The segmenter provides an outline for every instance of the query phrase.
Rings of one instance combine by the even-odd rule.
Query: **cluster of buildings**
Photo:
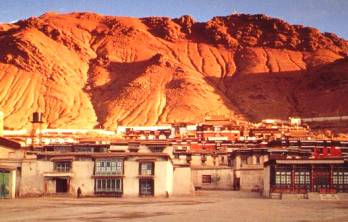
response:
[[[199,124],[175,123],[169,125],[153,126],[125,127],[119,126],[115,132],[100,130],[41,130],[42,117],[40,113],[33,113],[33,129],[26,131],[0,131],[0,197],[17,197],[51,195],[65,195],[76,196],[79,189],[83,196],[159,196],[188,195],[199,189],[230,190],[245,190],[253,192],[259,192],[265,196],[269,196],[273,193],[288,193],[299,194],[312,192],[325,193],[348,192],[348,142],[315,134],[297,118],[292,118],[288,121],[266,120],[256,124],[245,122],[235,122],[219,117],[208,119]]]

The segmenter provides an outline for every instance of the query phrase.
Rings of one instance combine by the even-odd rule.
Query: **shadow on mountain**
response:
[[[348,93],[348,87],[347,74],[343,71],[348,68],[347,64],[345,60],[340,60],[333,63],[306,71],[298,71],[271,73],[238,74],[233,77],[228,77],[223,80],[216,79],[207,81],[208,83],[221,81],[224,88],[224,93],[229,100],[238,107],[241,112],[247,115],[251,121],[260,121],[261,119],[274,118],[286,119],[290,116],[310,117],[331,116],[348,115],[348,109],[345,105],[347,101],[347,98],[340,96]]]
[[[302,114],[301,105],[301,100],[297,95],[303,85],[302,81],[306,78],[304,71],[295,71],[291,72],[281,72],[273,74],[269,73],[238,74],[238,75],[231,77],[227,77],[222,80],[218,78],[206,78],[206,81],[214,87],[215,87],[217,91],[223,92],[225,98],[237,108],[239,113],[242,113],[250,121],[259,121],[263,119],[271,119],[275,118],[286,119],[290,116],[298,116]]]
[[[89,85],[93,85],[87,91],[91,97],[91,100],[97,116],[99,125],[98,127],[103,125],[107,116],[107,111],[108,111],[105,107],[108,102],[116,100],[120,95],[125,88],[130,86],[131,82],[139,77],[146,71],[147,67],[156,63],[156,59],[151,58],[147,60],[128,63],[116,62],[110,62],[102,67],[108,72],[108,80],[105,84],[97,86],[93,86],[94,82],[93,81],[93,70],[99,65],[94,62],[93,63],[94,68],[90,69],[90,76]]]
[[[326,90],[330,90],[335,89],[342,87],[347,87],[348,83],[348,58],[341,58],[343,59],[339,59],[332,63],[318,67],[314,68],[310,73],[308,80],[308,87],[316,89]]]

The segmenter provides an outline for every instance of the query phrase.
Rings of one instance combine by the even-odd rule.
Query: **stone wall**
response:
[[[52,172],[53,170],[53,162],[48,161],[34,160],[30,160],[26,161],[23,161],[22,166],[22,170],[20,188],[20,196],[36,196],[44,194],[44,175],[43,177],[44,172]]]
[[[260,169],[241,169],[240,172],[240,189],[243,190],[250,191],[254,189],[263,189],[263,185],[264,171],[261,167]]]
[[[195,167],[193,168],[192,169],[192,180],[195,188],[198,189],[212,189],[231,190],[233,187],[233,173],[231,168],[227,167]],[[203,183],[202,179],[203,175],[211,176],[211,183]]]

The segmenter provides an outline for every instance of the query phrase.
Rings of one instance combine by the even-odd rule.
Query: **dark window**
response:
[[[154,180],[152,179],[140,179],[139,182],[139,191],[140,195],[154,195]]]
[[[235,167],[235,159],[232,159],[228,158],[228,166]]]
[[[139,163],[140,165],[139,170],[139,174],[143,176],[149,176],[154,175],[154,163],[152,162],[143,162]]]
[[[75,147],[75,152],[94,152],[94,147],[89,147],[81,146],[77,146],[79,147]]]
[[[66,161],[64,162],[56,162],[54,163],[54,167],[55,171],[62,172],[69,172],[71,169],[71,162]]]
[[[256,156],[256,164],[260,164],[260,156]]]
[[[92,148],[94,149],[94,152],[107,152],[108,151],[108,147],[100,146]]]
[[[186,159],[189,164],[192,159],[192,155],[188,155],[187,154]]]
[[[59,152],[71,152],[72,148],[71,146],[56,146],[55,148],[54,146],[54,151]]]
[[[54,151],[54,148],[52,147],[46,147],[46,145],[44,149],[47,151]]]
[[[163,152],[163,151],[165,147],[166,146],[149,146],[149,148],[151,151],[152,152],[159,153]]]
[[[96,192],[122,192],[122,180],[119,178],[105,178],[101,179],[97,179],[95,180],[95,184]]]
[[[122,175],[123,173],[123,160],[121,159],[104,159],[102,160],[96,160],[96,164],[95,173],[97,175]]]
[[[92,159],[87,157],[75,157],[75,160],[78,161],[92,161]]]
[[[204,183],[208,184],[212,183],[212,180],[211,175],[202,175],[202,183]]]

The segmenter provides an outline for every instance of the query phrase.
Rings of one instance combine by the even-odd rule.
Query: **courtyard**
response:
[[[310,200],[290,198],[280,200],[278,199],[266,199],[260,198],[258,194],[232,191],[200,191],[191,196],[163,198],[83,198],[79,199],[64,197],[49,197],[14,199],[8,199],[0,200],[0,205],[1,221],[59,221],[63,220],[68,221],[182,221],[236,221],[241,222],[262,221],[275,221],[314,222],[321,221],[325,222],[344,221],[348,221],[348,198],[342,198],[339,200]]]

